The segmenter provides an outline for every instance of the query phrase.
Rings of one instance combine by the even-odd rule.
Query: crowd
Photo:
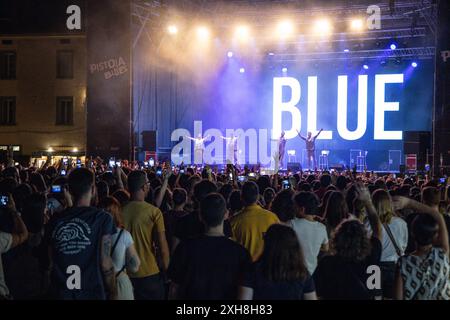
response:
[[[172,299],[195,300],[240,300],[393,299],[418,300],[450,299],[449,231],[450,226],[448,181],[415,175],[398,177],[356,172],[290,172],[268,175],[245,169],[241,171],[230,165],[222,172],[208,168],[172,167],[168,164],[141,168],[125,161],[112,167],[98,160],[88,165],[71,168],[60,163],[39,168],[15,166],[4,167],[0,174],[0,299],[62,299],[161,300]]]

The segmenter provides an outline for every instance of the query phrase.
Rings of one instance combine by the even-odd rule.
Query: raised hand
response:
[[[370,193],[368,189],[365,185],[361,183],[357,183],[355,186],[356,191],[357,195],[357,198],[361,201],[365,203],[371,202],[371,197]]]
[[[407,207],[410,202],[410,199],[406,197],[400,196],[395,196],[392,198],[393,206],[394,210],[401,210]]]

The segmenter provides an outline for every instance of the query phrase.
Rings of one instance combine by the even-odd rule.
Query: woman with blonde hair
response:
[[[140,265],[140,260],[136,251],[132,237],[128,231],[124,229],[121,214],[121,206],[118,200],[113,197],[109,196],[102,199],[98,206],[112,215],[117,231],[112,237],[112,243],[111,254],[116,275],[118,293],[117,298],[119,300],[134,300],[133,287],[131,282],[126,272],[137,272]]]
[[[393,299],[393,289],[397,259],[403,256],[408,243],[408,228],[406,222],[395,214],[391,197],[387,191],[382,189],[379,189],[374,191],[372,198],[374,206],[378,214],[382,226],[382,234],[381,238],[382,248],[380,263],[382,274],[382,285],[383,297],[386,299]]]

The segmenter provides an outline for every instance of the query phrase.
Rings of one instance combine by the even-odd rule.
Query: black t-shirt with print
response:
[[[370,255],[360,262],[351,262],[346,260],[339,256],[333,255],[323,257],[319,262],[317,267],[313,275],[314,280],[318,297],[325,300],[371,300],[379,292],[376,290],[369,290],[367,287],[367,279],[371,274],[367,274],[367,268],[371,265],[375,265],[379,266],[382,248],[381,242],[375,238],[371,238],[371,245],[372,247]]]
[[[179,285],[178,299],[197,300],[222,300],[237,299],[238,287],[242,280],[244,273],[249,271],[251,267],[251,257],[247,250],[239,244],[225,237],[202,236],[195,239],[189,239],[181,242],[177,247],[172,257],[168,271],[169,278],[175,283]]]
[[[255,262],[253,266],[252,271],[246,274],[242,285],[253,289],[253,300],[303,300],[304,293],[310,293],[315,291],[315,287],[313,279],[309,274],[305,279],[300,279],[292,281],[269,281],[264,275],[259,262]]]
[[[49,224],[46,237],[51,249],[53,266],[51,276],[51,294],[54,299],[68,299],[87,300],[106,299],[105,289],[101,267],[101,241],[103,236],[115,234],[116,230],[114,226],[112,216],[104,211],[91,207],[79,207],[68,209],[52,219]],[[81,275],[80,279],[81,289],[73,288],[68,288],[67,282],[75,283],[67,280],[74,272],[68,273],[68,270],[74,269],[79,268]]]

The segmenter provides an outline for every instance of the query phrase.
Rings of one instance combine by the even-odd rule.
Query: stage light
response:
[[[397,48],[396,44],[392,43],[390,46],[391,51],[392,50],[395,50]]]
[[[245,73],[245,68],[240,68],[239,72],[241,73]]]
[[[279,22],[277,27],[277,31],[280,37],[286,37],[292,35],[293,31],[294,31],[294,27],[291,21],[287,20],[286,20]]]
[[[233,52],[229,51],[227,54],[228,58],[232,58],[233,56]]]
[[[349,52],[349,49],[344,49],[344,52],[347,52],[345,53]]]
[[[246,26],[240,25],[242,26],[238,26],[235,31],[235,36],[238,40],[243,41],[247,41],[249,37],[250,33],[249,28]]]
[[[318,34],[325,35],[329,34],[332,30],[332,26],[329,20],[325,19],[320,19],[316,21],[314,25],[314,32]]]
[[[273,52],[269,52],[268,55],[270,56],[274,56],[274,53]]]
[[[419,65],[415,62],[412,62],[411,65],[414,69],[415,68]]]
[[[287,73],[288,70],[287,67],[283,67],[282,70],[283,73]]]
[[[72,149],[72,152],[77,153],[79,151],[78,148],[76,148],[76,147]]]
[[[168,33],[172,35],[176,35],[178,33],[178,29],[177,26],[173,25],[170,25],[167,30],[168,30]]]
[[[55,151],[54,150],[52,147],[49,147],[47,151],[47,152],[51,153]]]
[[[363,29],[364,23],[363,25],[363,20],[361,19],[355,19],[351,20],[351,29],[355,31],[361,31]]]
[[[363,67],[366,71],[367,70],[369,69],[369,66],[366,64],[364,64]]]
[[[209,29],[203,26],[197,28],[197,36],[199,40],[207,40],[209,38],[210,34],[210,33]]]

